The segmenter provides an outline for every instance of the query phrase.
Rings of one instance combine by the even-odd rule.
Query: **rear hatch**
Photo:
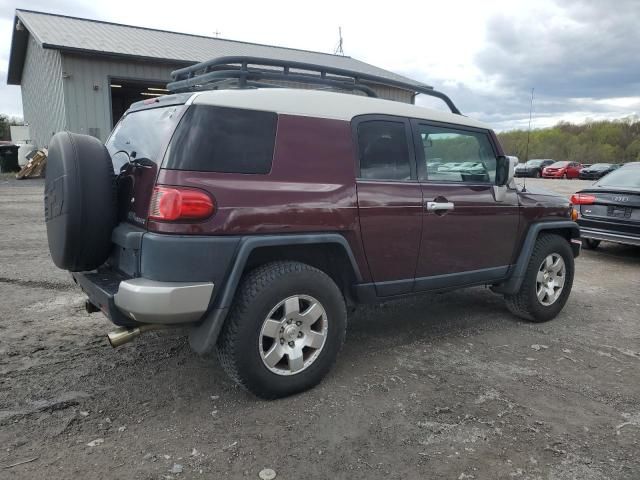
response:
[[[117,178],[118,204],[118,222],[127,222],[142,227],[146,227],[149,206],[162,158],[175,128],[185,109],[185,102],[189,97],[189,95],[173,95],[134,104],[116,126],[106,143]]]

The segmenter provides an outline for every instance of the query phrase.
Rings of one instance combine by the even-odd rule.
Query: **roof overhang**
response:
[[[13,22],[12,35],[12,39],[9,60],[7,79],[7,84],[12,85],[20,85],[21,83],[22,73],[25,61],[29,36],[30,34],[27,28],[23,22],[19,17],[19,13],[17,11]]]

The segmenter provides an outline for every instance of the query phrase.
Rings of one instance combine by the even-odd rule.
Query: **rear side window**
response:
[[[169,169],[252,174],[266,174],[271,170],[277,122],[277,113],[201,105],[194,105],[189,108],[178,126],[168,149],[165,167]]]
[[[358,126],[358,142],[360,161],[360,178],[380,180],[411,180],[410,157],[406,133],[405,123],[382,120],[362,121]]]

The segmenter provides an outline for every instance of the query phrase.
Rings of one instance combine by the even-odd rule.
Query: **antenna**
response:
[[[334,52],[335,55],[339,55],[344,56],[343,45],[343,39],[342,34],[341,27],[339,27],[339,40]]]
[[[534,92],[534,88],[532,88],[531,91],[530,109],[529,122],[527,134],[527,139],[525,157],[525,163],[528,162],[530,135],[531,131],[532,115],[533,108]],[[526,192],[526,174],[523,181],[523,192]]]
[[[220,38],[219,37],[221,33],[221,32],[216,29],[217,30],[213,32],[216,38]]]

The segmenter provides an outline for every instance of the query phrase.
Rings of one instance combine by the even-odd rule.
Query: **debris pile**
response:
[[[16,179],[37,178],[44,176],[46,166],[47,154],[46,150],[35,150],[26,157],[30,160],[16,175]]]

